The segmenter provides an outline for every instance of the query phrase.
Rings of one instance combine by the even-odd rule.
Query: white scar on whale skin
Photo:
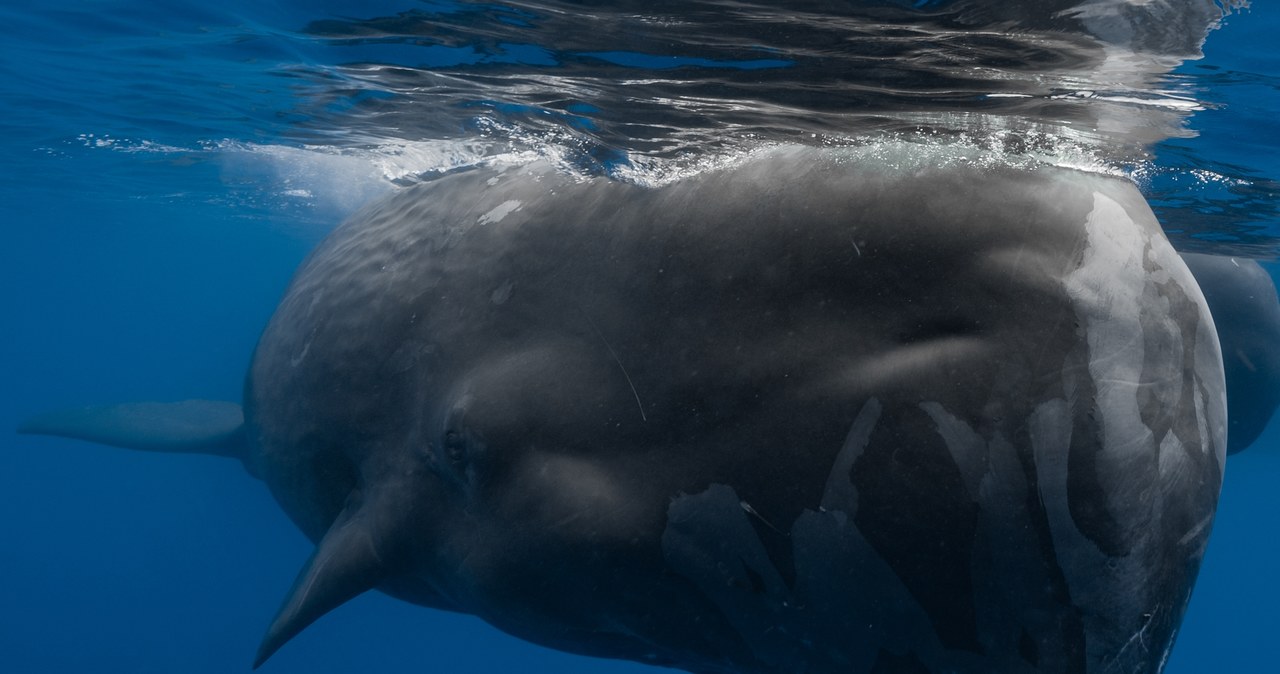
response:
[[[290,365],[295,368],[299,366],[306,358],[308,354],[316,331],[313,329],[299,352],[290,359]]]
[[[522,202],[515,200],[509,200],[500,204],[477,219],[477,225],[497,224],[513,212],[520,210],[522,206]]]

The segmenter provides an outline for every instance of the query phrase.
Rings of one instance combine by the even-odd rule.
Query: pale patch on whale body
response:
[[[477,224],[482,225],[486,225],[499,223],[510,214],[520,209],[522,206],[521,202],[517,200],[507,200],[500,204],[481,216],[477,219]]]

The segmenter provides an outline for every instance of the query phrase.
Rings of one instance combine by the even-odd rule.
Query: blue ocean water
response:
[[[97,402],[198,397],[237,400],[252,346],[298,262],[345,215],[396,186],[503,155],[550,155],[574,170],[658,183],[759,144],[797,141],[840,144],[875,134],[966,142],[1132,177],[1144,188],[1174,241],[1185,248],[1274,259],[1280,240],[1276,179],[1280,174],[1280,55],[1271,47],[1280,19],[1273,3],[1235,10],[1207,38],[1202,59],[1160,31],[1152,57],[1083,76],[1079,36],[1046,31],[1033,42],[1010,34],[978,45],[960,36],[923,38],[887,17],[875,24],[821,20],[822,3],[796,3],[747,17],[693,16],[693,3],[246,2],[207,3],[94,0],[58,3],[6,0],[0,6],[0,217],[7,244],[1,247],[0,430],[40,410]],[[9,436],[0,455],[0,672],[231,672],[247,670],[258,640],[311,546],[238,463],[207,457],[151,455],[41,438]],[[1275,426],[1256,447],[1231,459],[1209,553],[1167,673],[1272,671],[1280,602],[1278,504],[1272,484],[1280,469]],[[264,672],[437,671],[641,672],[642,666],[565,655],[514,640],[472,618],[431,611],[368,593],[322,619],[265,664]],[[865,50],[831,42],[831,34],[863,36]],[[559,5],[580,6],[577,15],[550,12]],[[777,38],[780,24],[804,38]]]

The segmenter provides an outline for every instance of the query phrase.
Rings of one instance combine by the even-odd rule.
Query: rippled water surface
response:
[[[638,181],[664,181],[765,143],[794,142],[829,144],[870,143],[888,137],[992,147],[1017,156],[1128,174],[1145,186],[1182,247],[1231,246],[1259,256],[1274,253],[1275,186],[1268,170],[1277,143],[1265,118],[1275,95],[1275,58],[1266,47],[1216,63],[1200,60],[1202,40],[1219,24],[1225,7],[1211,0],[1132,2],[1023,2],[491,2],[267,3],[220,8],[192,3],[85,2],[59,6],[23,2],[5,9],[7,126],[17,132],[16,152],[70,157],[38,168],[75,173],[94,149],[154,156],[86,160],[135,166],[152,161],[281,165],[249,198],[335,199],[329,179],[343,171],[346,190],[375,190],[510,153],[551,154],[578,171],[610,173]],[[1211,132],[1244,152],[1208,151],[1199,134]],[[1248,34],[1250,14],[1227,4],[1242,32]],[[368,194],[343,194],[344,208]]]
[[[7,0],[0,4],[0,219],[6,232],[3,420],[11,425],[34,410],[87,401],[200,396],[235,400],[251,346],[298,260],[333,224],[378,194],[466,166],[544,156],[573,171],[653,184],[673,180],[775,143],[875,146],[886,141],[987,148],[1009,162],[1044,162],[1130,177],[1142,187],[1178,248],[1268,258],[1279,253],[1280,51],[1274,48],[1280,13],[1268,3],[1250,9],[1228,0],[1115,0],[796,2],[622,0],[613,2],[273,1],[184,2]],[[308,546],[250,478],[216,460],[141,456],[61,443],[38,456],[26,442],[0,468],[10,508],[0,552],[0,671],[240,672]],[[1212,549],[1170,672],[1268,671],[1280,582],[1271,577],[1277,505],[1264,495],[1277,453],[1252,451],[1233,462]],[[513,642],[469,620],[367,597],[323,620],[268,664],[263,671],[647,671],[637,666],[573,658]]]

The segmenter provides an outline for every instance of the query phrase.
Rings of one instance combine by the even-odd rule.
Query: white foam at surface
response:
[[[482,139],[473,141],[399,141],[363,148],[310,145],[261,144],[234,140],[204,141],[193,147],[180,147],[156,142],[85,133],[76,139],[86,148],[133,154],[205,155],[218,164],[226,184],[263,183],[263,191],[295,201],[305,200],[314,208],[330,211],[342,217],[403,184],[421,181],[435,175],[471,166],[488,165],[522,165],[539,158],[541,153],[520,150],[496,151],[495,142]]]
[[[487,137],[465,140],[391,141],[365,147],[263,144],[234,140],[206,141],[191,149],[153,142],[83,134],[78,138],[85,147],[121,152],[208,156],[219,167],[224,184],[259,185],[263,194],[274,194],[283,201],[341,218],[398,187],[426,180],[444,173],[475,166],[521,166],[541,159],[567,173],[586,179],[592,177],[573,161],[575,146],[572,139],[515,134],[518,130],[492,122]],[[1142,181],[1143,167],[1116,167],[1091,152],[1087,139],[1075,139],[1069,133],[1033,132],[1003,128],[997,119],[970,134],[887,134],[874,138],[813,137],[812,142],[895,168],[907,168],[920,164],[966,164],[980,167],[1048,165]],[[708,171],[730,167],[779,145],[747,138],[737,145],[686,156],[662,158],[630,152],[625,160],[607,168],[610,178],[655,188]]]

